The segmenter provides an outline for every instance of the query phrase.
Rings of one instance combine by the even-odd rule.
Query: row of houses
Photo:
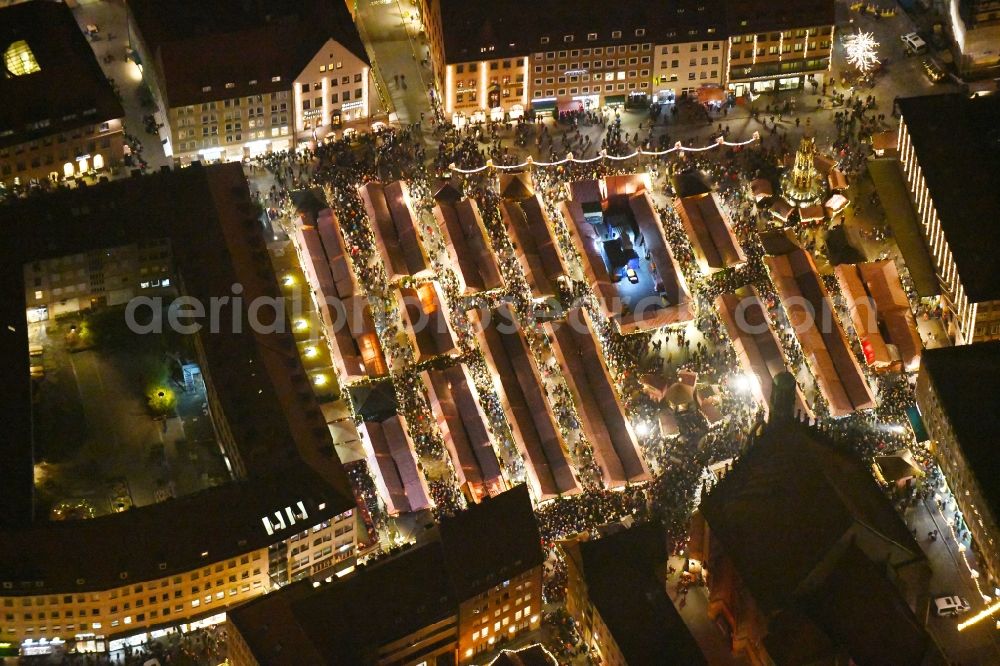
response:
[[[530,9],[513,2],[467,3],[448,0],[434,0],[425,7],[424,22],[446,119],[457,124],[519,116],[529,110],[546,113],[675,100],[708,85],[724,89],[738,97],[776,90],[789,90],[822,85],[829,72],[834,34],[834,3],[826,0],[797,3],[793,9],[753,0],[731,0],[721,5],[697,0],[676,0],[654,8],[634,0],[590,7],[558,0],[531,3]]]

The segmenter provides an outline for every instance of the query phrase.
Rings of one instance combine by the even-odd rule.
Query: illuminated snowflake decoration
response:
[[[846,60],[862,73],[866,73],[879,63],[877,52],[880,43],[875,40],[873,34],[860,32],[850,35],[845,40]]]

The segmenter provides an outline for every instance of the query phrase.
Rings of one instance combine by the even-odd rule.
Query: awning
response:
[[[872,136],[872,147],[873,151],[880,155],[887,150],[895,150],[897,145],[898,136],[897,131],[891,130],[877,133]]]
[[[584,107],[582,100],[571,99],[562,99],[558,101],[558,110],[560,113],[575,112],[583,111]]]
[[[928,440],[929,436],[923,421],[922,416],[916,406],[911,406],[906,409],[907,416],[913,430],[917,442],[923,442]]]
[[[620,105],[624,105],[626,100],[626,95],[609,95],[605,97],[605,105],[609,106]]]
[[[767,179],[761,178],[751,181],[751,188],[754,199],[758,202],[773,195],[773,189],[771,184]]]
[[[887,482],[892,483],[917,476],[922,476],[923,472],[913,459],[912,454],[908,451],[904,449],[890,455],[884,456],[876,456],[874,460],[883,479]]]
[[[687,409],[693,401],[695,392],[693,387],[683,383],[677,382],[668,389],[665,397],[670,405],[675,409]]]
[[[843,195],[838,193],[830,197],[824,205],[831,217],[841,212],[849,204],[849,200]]]
[[[794,209],[783,197],[779,197],[772,203],[771,211],[773,215],[784,222],[788,221]]]
[[[726,102],[728,95],[727,91],[720,87],[716,86],[703,86],[698,88],[695,94],[699,103],[703,104],[714,103],[720,104]]]
[[[832,168],[828,175],[828,182],[831,190],[844,190],[848,188],[848,183],[846,175],[836,168]]]
[[[816,221],[824,219],[825,215],[823,207],[818,204],[808,206],[804,207],[799,210],[799,214],[801,222],[807,222]]]

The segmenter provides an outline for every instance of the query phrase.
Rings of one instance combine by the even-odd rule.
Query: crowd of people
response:
[[[398,325],[357,185],[370,180],[406,179],[414,208],[423,226],[420,234],[442,283],[463,354],[459,359],[471,367],[505,475],[514,481],[525,478],[496,396],[492,393],[463,311],[473,306],[493,306],[502,298],[513,303],[540,368],[544,387],[585,492],[541,505],[536,513],[547,552],[545,599],[558,601],[565,587],[565,565],[555,544],[560,539],[624,519],[661,521],[676,553],[685,547],[687,520],[699,493],[705,490],[705,468],[737,457],[751,429],[764,413],[749,395],[733,392],[726,379],[741,370],[731,343],[714,310],[714,297],[753,285],[773,319],[790,369],[797,377],[807,376],[803,355],[765,268],[758,231],[771,227],[766,211],[753,197],[748,182],[757,177],[774,182],[793,147],[783,132],[754,145],[624,163],[605,161],[530,168],[530,187],[540,195],[559,246],[571,269],[557,296],[558,308],[581,302],[595,315],[605,353],[633,420],[656,424],[659,411],[673,408],[654,401],[640,389],[639,376],[659,372],[672,382],[683,372],[697,373],[702,384],[718,387],[726,419],[708,424],[696,410],[675,413],[678,434],[660,433],[657,427],[639,439],[655,478],[617,493],[602,488],[600,471],[582,431],[572,396],[551,358],[549,343],[535,316],[540,308],[530,297],[516,252],[499,211],[503,196],[494,170],[456,175],[449,168],[476,169],[491,160],[494,165],[519,164],[527,153],[540,161],[598,153],[630,154],[638,147],[650,148],[667,135],[653,117],[643,132],[624,132],[619,113],[583,111],[563,114],[554,125],[527,118],[459,127],[436,123],[437,156],[427,160],[425,135],[417,127],[323,145],[310,152],[262,158],[252,168],[268,170],[274,184],[261,192],[262,205],[287,210],[292,189],[321,186],[343,227],[355,272],[368,290],[401,410],[405,413],[439,516],[458,510],[471,499],[459,488],[440,433],[434,423],[407,344],[400,341]],[[697,302],[697,317],[690,326],[654,334],[623,336],[599,313],[556,205],[565,194],[566,181],[648,169],[666,239]],[[476,200],[507,286],[507,294],[459,295],[440,234],[430,214],[434,191],[445,176],[468,197]],[[701,276],[689,238],[669,202],[675,175],[693,169],[714,184],[748,259],[744,266]],[[879,410],[835,421],[820,418],[819,427],[867,458],[907,440],[877,425],[899,421],[913,394],[905,383],[886,382],[879,390]],[[849,172],[855,155],[864,155],[865,138],[885,120],[875,113],[875,99],[847,99],[847,110],[834,112],[839,133],[832,146]],[[826,411],[815,387],[805,386],[821,418]],[[379,504],[370,483],[363,483],[365,503]],[[359,464],[351,477],[374,473]],[[728,126],[720,123],[716,134],[728,136]],[[774,109],[779,121],[792,109]]]

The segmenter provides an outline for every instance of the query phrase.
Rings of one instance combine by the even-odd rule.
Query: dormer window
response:
[[[548,44],[549,42],[549,37],[545,36],[543,37],[541,37],[540,42],[543,44]]]
[[[612,32],[612,38],[615,39],[620,39],[623,33],[619,30]]]
[[[598,34],[596,33],[588,33],[587,38],[588,41],[596,41],[598,38]]]
[[[637,37],[641,37],[645,35],[645,31],[646,32],[644,28],[638,28],[640,29],[636,29],[635,34]]]
[[[574,35],[565,35],[564,38],[564,42],[568,43],[573,42],[574,37],[572,36]]]

